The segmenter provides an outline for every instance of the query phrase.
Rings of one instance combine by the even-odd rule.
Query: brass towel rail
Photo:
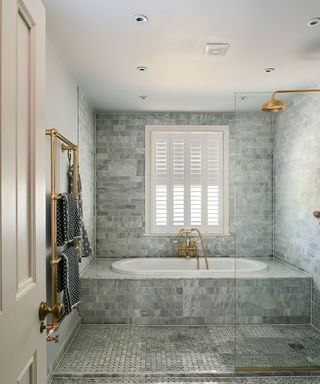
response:
[[[53,341],[58,342],[58,335],[52,336],[55,331],[57,331],[64,317],[63,304],[58,303],[57,294],[57,266],[60,260],[57,253],[57,201],[60,197],[57,193],[57,148],[58,140],[62,141],[61,148],[62,151],[73,151],[73,191],[75,194],[78,202],[78,157],[79,147],[63,136],[55,129],[46,129],[45,134],[51,138],[51,192],[50,196],[51,204],[51,256],[50,260],[51,270],[51,306],[44,302],[40,302],[39,313],[39,319],[41,320],[40,333],[46,331],[47,335],[47,341]],[[73,239],[73,245],[76,249],[80,249],[80,239]],[[51,323],[46,325],[44,321],[48,315],[51,315]]]

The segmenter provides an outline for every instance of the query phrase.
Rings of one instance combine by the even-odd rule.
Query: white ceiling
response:
[[[43,0],[47,13],[48,33],[55,42],[78,83],[95,109],[101,111],[234,111],[235,92],[253,92],[270,91],[281,88],[293,88],[310,87],[320,83],[320,26],[311,28],[307,26],[307,20],[320,15],[320,0],[102,0]],[[226,56],[216,57],[205,57],[203,53],[206,42],[230,43]],[[147,15],[150,22],[138,25],[132,16],[139,13]],[[150,69],[142,74],[135,69],[140,65],[146,66]],[[276,67],[276,72],[267,74],[263,71],[267,67]],[[139,100],[138,95],[148,95],[148,101]],[[250,98],[242,102],[251,107]]]

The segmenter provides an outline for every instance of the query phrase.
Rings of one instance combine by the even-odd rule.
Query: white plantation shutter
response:
[[[176,127],[172,131],[154,128],[150,133],[150,137],[145,142],[151,146],[145,150],[150,151],[147,178],[147,185],[151,185],[147,190],[147,206],[151,210],[146,215],[150,232],[157,234],[175,233],[181,228],[197,228],[205,233],[225,233],[227,216],[227,197],[225,193],[227,188],[226,155],[226,129],[220,131],[216,128],[213,132],[199,129],[193,130]]]

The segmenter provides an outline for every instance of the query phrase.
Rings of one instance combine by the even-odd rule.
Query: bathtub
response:
[[[268,268],[267,264],[261,261],[243,258],[233,258],[229,257],[213,258],[208,258],[209,270],[205,269],[205,262],[203,257],[200,258],[200,270],[196,269],[196,258],[187,259],[182,257],[178,258],[170,257],[165,258],[134,258],[118,260],[113,263],[111,267],[112,271],[119,273],[140,276],[179,276],[184,277],[197,276],[220,277],[226,278],[259,274],[265,272]]]

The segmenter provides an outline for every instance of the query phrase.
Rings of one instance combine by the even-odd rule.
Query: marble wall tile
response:
[[[145,125],[151,124],[192,125],[230,125],[230,152],[229,156],[230,170],[229,202],[230,206],[230,236],[217,236],[205,239],[210,256],[234,256],[236,252],[235,238],[237,237],[237,255],[247,257],[272,256],[272,133],[270,116],[261,113],[238,115],[236,119],[233,113],[109,113],[96,115],[97,191],[96,197],[97,211],[97,257],[166,256],[177,256],[176,246],[173,242],[173,238],[144,236],[145,214],[145,198],[144,191],[145,181],[144,132]]]
[[[320,201],[319,197],[320,185],[320,96],[315,94],[313,95],[301,95],[292,102],[285,111],[278,115],[275,121],[274,138],[274,246],[275,256],[311,274],[313,278],[313,313],[312,322],[320,330],[320,227],[311,212],[320,208]]]
[[[86,228],[93,251],[92,257],[82,259],[81,269],[84,270],[86,266],[90,263],[95,256],[96,223],[95,212],[95,168],[96,170],[95,161],[95,114],[80,89],[78,89],[78,117],[79,139],[79,164],[82,186],[82,196],[84,220]]]

